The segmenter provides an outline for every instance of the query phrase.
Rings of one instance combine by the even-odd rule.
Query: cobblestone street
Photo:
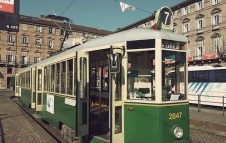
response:
[[[0,138],[0,143],[53,143],[58,142],[51,136],[38,124],[28,115],[15,103],[11,100],[9,96],[0,96],[0,118],[2,129],[0,132],[0,136],[2,137],[2,142]]]

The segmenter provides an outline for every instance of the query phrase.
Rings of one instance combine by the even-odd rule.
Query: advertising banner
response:
[[[0,11],[3,12],[14,13],[14,0],[0,0]]]
[[[46,104],[46,110],[51,113],[54,114],[54,96],[52,95],[47,94],[47,104],[46,102],[47,106]]]

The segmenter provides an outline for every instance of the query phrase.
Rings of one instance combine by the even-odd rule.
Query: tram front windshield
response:
[[[162,101],[170,101],[185,100],[186,98],[185,94],[186,92],[185,88],[186,74],[185,70],[186,66],[186,56],[185,52],[165,51],[163,49],[162,56]]]
[[[154,73],[155,65],[155,52],[153,51],[146,52],[148,51],[144,52],[134,52],[128,53],[128,71],[127,76],[128,90],[127,99],[134,100],[155,100],[155,71]]]
[[[185,52],[178,52],[172,51],[162,50],[162,61],[161,65],[156,65],[155,51],[135,52],[128,52],[128,58],[127,89],[127,100],[134,100],[143,102],[144,101],[156,101],[156,98],[160,98],[163,102],[167,101],[171,101],[186,100],[185,80],[186,56]],[[156,80],[156,76],[162,76],[162,86],[160,87],[162,91],[162,95],[156,95],[155,91],[158,85]],[[159,68],[162,67],[162,73],[155,73],[155,68]]]

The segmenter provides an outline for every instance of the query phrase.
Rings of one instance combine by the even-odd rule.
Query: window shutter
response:
[[[190,23],[188,23],[188,31],[190,31]]]
[[[211,25],[215,24],[214,23],[214,16],[212,16],[211,19]]]
[[[29,43],[29,37],[27,35],[27,43]]]
[[[202,9],[204,9],[205,0],[202,0]]]
[[[222,14],[219,14],[219,22],[222,23]]]
[[[190,6],[188,6],[187,9],[188,9],[188,13],[190,13]]]
[[[195,5],[195,11],[199,10],[198,9],[198,2],[196,2]]]
[[[198,20],[196,20],[195,29],[198,29]]]

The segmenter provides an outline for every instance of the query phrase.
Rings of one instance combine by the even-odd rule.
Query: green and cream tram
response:
[[[88,42],[58,54],[32,66],[21,70],[17,75],[16,89],[17,95],[21,96],[20,100],[40,112],[42,118],[60,129],[66,140],[72,141],[75,136],[78,137],[81,143],[170,143],[189,142],[189,114],[187,96],[187,69],[186,46],[187,38],[181,35],[165,31],[156,31],[149,29],[134,29],[117,33]],[[179,72],[182,67],[184,72]],[[169,73],[173,71],[175,75]]]

